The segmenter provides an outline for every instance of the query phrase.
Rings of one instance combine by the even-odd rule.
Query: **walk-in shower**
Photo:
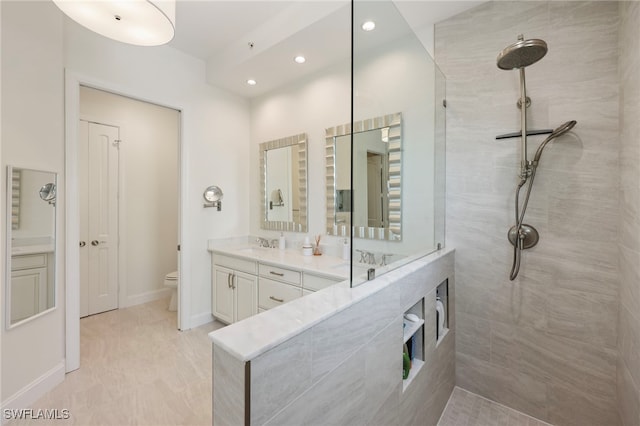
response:
[[[539,234],[533,226],[523,223],[538,164],[543,151],[548,143],[572,129],[576,125],[576,121],[568,121],[554,130],[527,130],[527,108],[532,104],[526,93],[525,67],[534,64],[545,56],[548,49],[545,41],[538,39],[525,40],[523,36],[519,34],[517,42],[507,47],[497,57],[497,67],[504,70],[518,69],[520,74],[520,97],[517,104],[521,111],[521,132],[498,136],[497,139],[521,136],[521,158],[520,181],[517,185],[515,199],[515,217],[516,223],[508,232],[508,239],[514,247],[513,262],[510,274],[510,280],[514,280],[519,273],[522,250],[530,248],[536,245],[539,239]],[[536,151],[533,161],[528,161],[527,144],[527,136],[551,133],[540,145]],[[522,205],[520,208],[520,191],[528,181],[528,185]]]

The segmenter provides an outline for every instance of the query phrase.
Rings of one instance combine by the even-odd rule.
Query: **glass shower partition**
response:
[[[346,200],[351,203],[350,218],[352,257],[351,268],[351,285],[355,286],[372,278],[432,252],[444,246],[445,152],[445,79],[418,37],[407,23],[392,1],[354,1],[352,19],[352,55],[351,190]]]

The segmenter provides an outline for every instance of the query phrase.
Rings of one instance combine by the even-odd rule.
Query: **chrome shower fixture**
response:
[[[521,160],[520,181],[517,186],[515,200],[515,216],[516,224],[508,231],[508,239],[514,247],[513,262],[510,274],[510,280],[514,280],[519,273],[522,250],[533,247],[539,242],[539,232],[532,226],[524,223],[524,219],[537,168],[543,151],[548,143],[572,129],[576,124],[575,120],[566,122],[554,130],[527,130],[527,116],[526,111],[532,102],[526,95],[526,85],[524,68],[535,63],[544,57],[548,49],[545,41],[538,39],[524,40],[523,35],[519,35],[517,42],[507,47],[498,55],[497,62],[498,68],[505,70],[519,69],[520,75],[520,98],[518,102],[518,107],[521,111],[521,130],[519,134],[521,138]],[[529,161],[527,155],[527,136],[550,133],[548,137],[542,142],[536,151],[533,161]],[[520,206],[519,197],[521,189],[528,181],[528,185],[522,206]],[[497,139],[517,137],[518,133],[499,135]]]
[[[546,54],[548,49],[545,41],[538,39],[533,39],[525,40],[522,34],[518,36],[518,41],[502,50],[497,58],[497,64],[498,68],[505,70],[519,69],[520,75],[520,98],[518,102],[521,112],[521,168],[520,177],[528,176],[531,172],[531,167],[527,157],[527,116],[526,111],[531,103],[526,94],[526,85],[525,72],[524,68],[533,64],[543,58]]]

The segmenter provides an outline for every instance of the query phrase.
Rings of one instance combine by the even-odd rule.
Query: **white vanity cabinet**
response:
[[[49,279],[51,274],[49,266],[50,262],[47,253],[36,253],[38,254],[20,255],[12,255],[11,266],[11,321],[12,323],[32,316],[47,309],[47,304],[49,299],[53,299],[53,288],[50,289],[48,283],[54,281]]]
[[[324,273],[317,267],[313,269],[298,264],[299,260],[294,254],[288,258],[278,251],[279,259],[275,260],[265,259],[238,251],[210,250],[212,254],[212,296],[211,303],[213,316],[218,320],[230,324],[333,285],[346,279],[331,273]]]
[[[259,263],[259,278],[258,301],[259,308],[264,310],[276,307],[282,304],[303,296],[301,282],[302,274],[298,271],[273,265]]]
[[[215,254],[212,270],[212,313],[216,319],[229,324],[249,317],[257,313],[258,279],[256,275],[257,263],[253,261]]]

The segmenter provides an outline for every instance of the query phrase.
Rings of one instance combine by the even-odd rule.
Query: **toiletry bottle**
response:
[[[349,240],[345,238],[343,242],[342,249],[342,259],[347,261],[350,260],[351,254],[351,250]]]
[[[279,238],[279,249],[281,250],[285,250],[286,246],[286,241],[284,236],[282,232]]]
[[[302,249],[303,249],[303,255],[308,256],[313,255],[313,247],[310,242],[310,240],[308,236],[305,236],[305,237]]]

